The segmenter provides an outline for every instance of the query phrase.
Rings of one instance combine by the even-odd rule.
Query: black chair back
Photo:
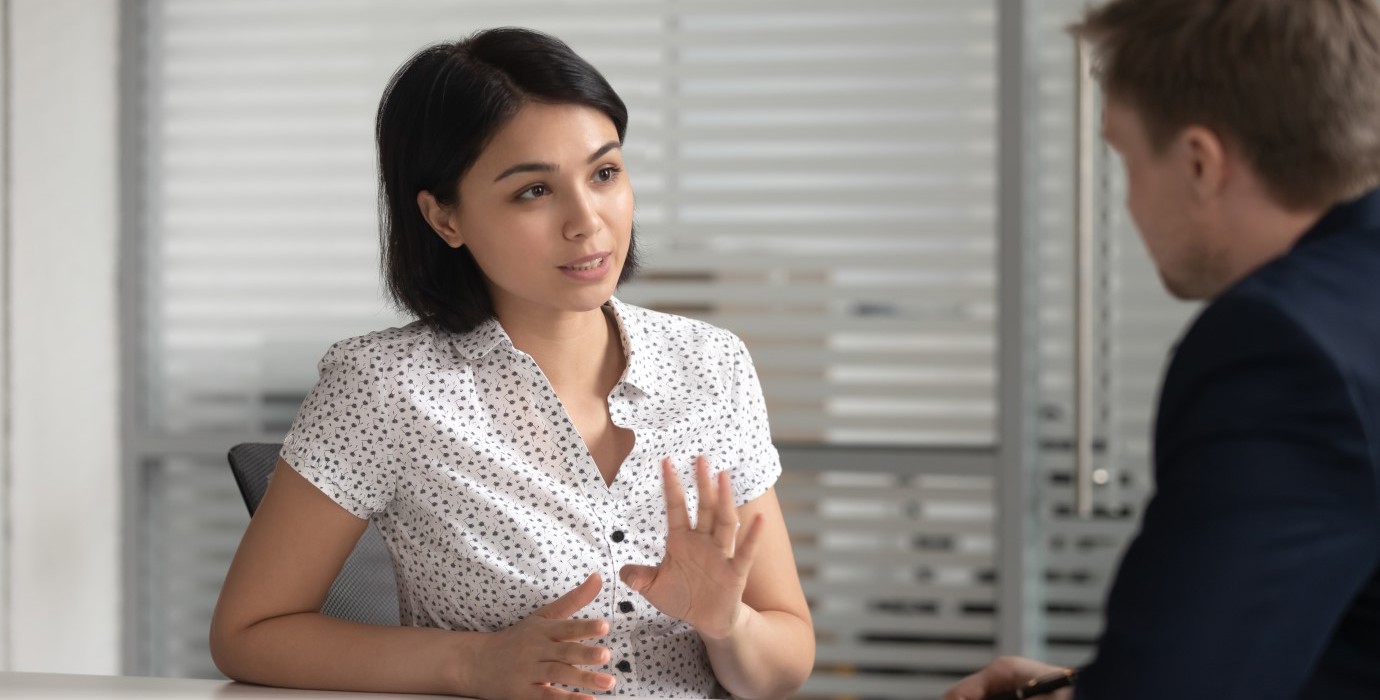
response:
[[[371,521],[346,561],[331,588],[321,610],[324,615],[365,623],[396,626],[400,624],[396,580],[390,554],[382,535]],[[235,479],[247,507],[252,517],[265,492],[277,462],[282,445],[277,443],[242,443],[230,448],[228,460]]]

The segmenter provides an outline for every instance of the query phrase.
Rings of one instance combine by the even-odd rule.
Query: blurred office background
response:
[[[1085,660],[1097,635],[1108,577],[1148,495],[1148,434],[1157,380],[1169,346],[1193,310],[1162,292],[1124,211],[1120,166],[1097,139],[1097,113],[1078,110],[1074,44],[1063,31],[1085,2],[1080,0],[3,0],[3,21],[3,346],[3,459],[0,468],[0,669],[213,677],[205,631],[221,579],[247,517],[223,456],[232,443],[281,440],[329,342],[405,321],[384,304],[378,274],[372,124],[379,93],[393,70],[417,48],[494,25],[525,25],[559,35],[604,72],[631,108],[626,151],[647,271],[619,294],[625,301],[709,320],[743,336],[759,367],[786,473],[779,487],[820,636],[816,668],[804,696],[927,698],[1000,652],[1021,652],[1072,665]],[[1075,242],[1079,210],[1093,235],[1081,262]],[[1074,469],[1079,445],[1091,460]]]

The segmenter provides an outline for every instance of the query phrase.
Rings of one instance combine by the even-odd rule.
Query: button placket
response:
[[[619,569],[630,560],[628,547],[632,543],[627,533],[621,526],[615,525],[608,535],[612,569],[612,600],[622,600],[616,604],[619,614],[614,614],[610,622],[609,648],[612,669],[626,676],[632,669],[630,660],[634,651],[633,631],[636,627],[636,616],[625,614],[632,609],[631,603],[625,598],[632,593],[618,577]],[[628,683],[626,677],[619,683]]]

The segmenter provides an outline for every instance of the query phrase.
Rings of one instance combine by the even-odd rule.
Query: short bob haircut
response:
[[[399,307],[435,328],[463,334],[495,316],[486,278],[466,246],[450,248],[423,217],[416,199],[421,190],[430,192],[443,206],[457,203],[459,181],[475,162],[498,130],[529,103],[578,104],[599,110],[610,118],[622,143],[627,127],[627,108],[603,76],[562,41],[536,31],[513,27],[480,31],[459,42],[438,44],[419,51],[394,74],[382,96],[377,115],[376,126],[380,188],[380,231],[383,273],[389,295]],[[618,283],[633,276],[638,265],[634,235]]]

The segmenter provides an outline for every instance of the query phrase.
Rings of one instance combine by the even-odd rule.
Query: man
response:
[[[1179,343],[1163,383],[1155,434],[1156,493],[1147,507],[1140,532],[1125,554],[1107,602],[1105,628],[1095,658],[1069,695],[1082,700],[1380,698],[1380,189],[1380,18],[1376,0],[1115,0],[1090,12],[1071,30],[1093,48],[1105,97],[1104,136],[1121,157],[1128,177],[1128,208],[1168,290],[1181,298],[1212,300]],[[1057,668],[1008,656],[950,688],[945,700],[972,700],[1014,688]]]

